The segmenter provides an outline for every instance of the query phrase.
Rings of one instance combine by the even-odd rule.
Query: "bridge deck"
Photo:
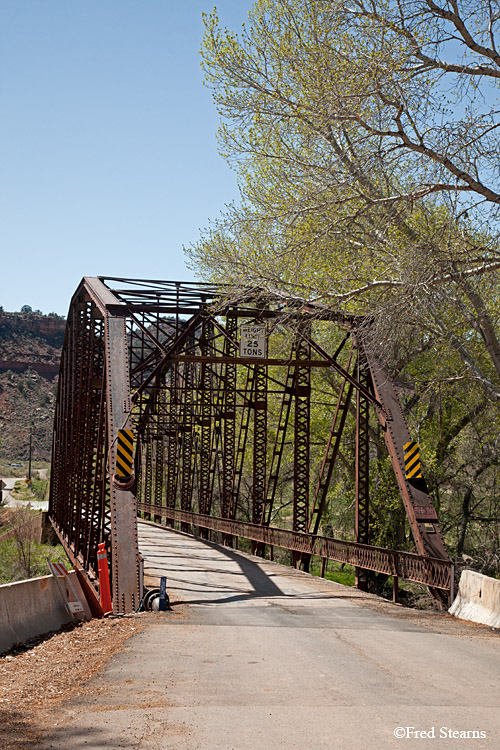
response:
[[[351,589],[171,531],[140,522],[140,543],[149,576],[167,574],[169,594],[186,602],[185,617],[149,616],[153,623],[128,642],[128,650],[112,659],[96,683],[97,698],[81,698],[52,747],[73,750],[85,746],[113,748],[125,747],[217,750],[333,748],[361,749],[402,747],[393,734],[396,727],[412,726],[425,731],[434,726],[437,740],[440,728],[486,731],[488,738],[475,740],[474,748],[497,748],[500,743],[500,652],[496,633],[455,621],[448,616],[409,612]],[[434,747],[433,739],[421,739],[417,747]]]

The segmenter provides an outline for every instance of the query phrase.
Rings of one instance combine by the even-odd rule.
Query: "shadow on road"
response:
[[[198,605],[213,604],[225,604],[241,601],[247,601],[258,598],[276,598],[292,600],[312,600],[319,599],[352,600],[358,602],[365,598],[359,591],[350,593],[348,589],[344,592],[327,593],[324,591],[316,593],[286,593],[273,581],[271,576],[263,570],[259,562],[252,560],[235,550],[198,537],[187,535],[170,528],[155,527],[172,533],[179,542],[185,539],[193,540],[214,552],[214,555],[192,554],[184,549],[181,558],[211,563],[220,561],[220,554],[235,563],[253,590],[238,591],[237,586],[218,582],[185,578],[182,574],[203,573],[203,569],[180,565],[170,568],[168,578],[169,588],[179,588],[192,593],[199,592],[200,598],[183,600],[170,603],[173,608],[182,604]],[[159,554],[154,551],[154,560],[147,561],[146,574],[155,578],[165,574],[155,565],[156,560],[179,559],[179,553],[163,551]],[[206,570],[211,574],[237,575],[238,572],[211,566]],[[153,551],[155,545],[151,538],[145,538],[140,546],[143,552]],[[204,597],[203,593],[209,590],[216,596]]]

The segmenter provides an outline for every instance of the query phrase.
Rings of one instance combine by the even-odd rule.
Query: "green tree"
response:
[[[415,328],[452,356],[459,378],[466,373],[481,383],[491,397],[500,402],[499,285],[498,207],[500,203],[499,148],[495,104],[491,102],[500,78],[499,57],[495,51],[497,19],[487,2],[438,5],[431,1],[393,3],[375,0],[371,3],[309,0],[258,0],[241,35],[220,28],[215,12],[207,18],[203,53],[206,78],[223,119],[219,134],[222,153],[238,168],[243,202],[228,209],[190,253],[197,266],[212,278],[222,278],[237,287],[244,283],[303,299],[316,299],[349,311],[368,313],[375,322],[372,341],[391,360]]]
[[[189,251],[198,271],[229,284],[228,293],[237,299],[243,284],[299,301],[311,300],[370,317],[369,342],[388,363],[399,382],[410,428],[421,443],[425,470],[449,540],[458,554],[474,554],[483,570],[498,571],[499,527],[497,436],[500,419],[500,247],[499,243],[500,149],[497,98],[500,72],[498,4],[479,0],[402,0],[396,4],[390,0],[257,0],[240,35],[221,28],[215,12],[205,18],[203,66],[221,116],[219,140],[222,153],[238,171],[242,199],[213,222],[199,244]],[[401,537],[401,517],[396,496],[389,498],[395,529],[387,528],[386,517],[376,507],[387,500],[388,465],[378,456],[372,489],[377,539],[388,542],[394,530]],[[333,529],[349,523],[352,478],[347,468],[331,488],[332,510],[329,517]],[[373,426],[372,440],[381,439]]]

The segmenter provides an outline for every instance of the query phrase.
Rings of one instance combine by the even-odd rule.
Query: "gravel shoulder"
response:
[[[57,633],[22,652],[13,652],[0,658],[0,747],[4,750],[9,750],[39,747],[42,734],[49,728],[58,725],[58,707],[66,700],[92,690],[92,678],[99,672],[112,656],[121,650],[128,639],[142,630],[145,624],[141,619],[141,615],[116,619],[92,620],[69,631]]]

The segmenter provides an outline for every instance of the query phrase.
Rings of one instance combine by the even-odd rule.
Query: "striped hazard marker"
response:
[[[132,430],[127,430],[123,429],[118,431],[117,446],[116,469],[116,474],[120,481],[127,480],[132,476],[133,470],[133,449],[134,435]]]
[[[133,454],[134,434],[132,430],[124,429],[120,429],[117,436],[116,467],[113,477],[113,482],[116,487],[123,490],[127,490],[133,487],[135,480],[133,473]]]
[[[69,575],[68,571],[65,566],[61,561],[57,562],[51,562],[51,566],[59,576],[67,576]]]
[[[405,475],[407,479],[411,479],[422,478],[419,443],[410,441],[404,444],[404,453]]]

